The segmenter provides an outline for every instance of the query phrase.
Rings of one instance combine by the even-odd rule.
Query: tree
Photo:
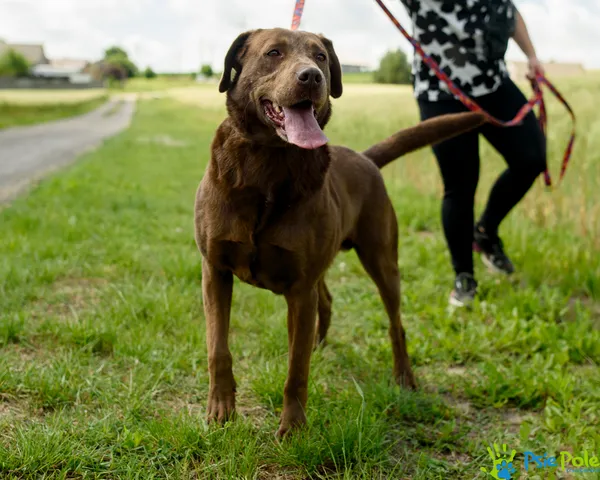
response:
[[[94,77],[106,82],[111,86],[117,84],[123,88],[127,75],[127,70],[122,66],[104,61],[100,61],[93,65],[92,70],[92,74]]]
[[[405,53],[400,49],[394,51],[390,51],[385,54],[380,63],[379,69],[375,73],[374,78],[376,83],[399,84],[406,84],[411,82],[411,69]]]
[[[114,56],[122,56],[128,58],[128,55],[125,50],[120,47],[116,46],[113,46],[105,50],[105,54],[104,57],[106,58]]]
[[[152,79],[157,77],[156,73],[152,70],[152,68],[148,66],[145,70],[144,73],[144,77],[148,79]]]
[[[214,74],[213,70],[211,66],[207,64],[203,65],[202,66],[200,72],[203,76],[207,78],[211,78]]]
[[[127,77],[131,78],[138,74],[138,70],[136,66],[129,58],[127,52],[120,47],[114,46],[109,48],[105,51],[105,55],[104,60],[108,63],[113,65],[117,65],[123,67],[127,72]]]
[[[0,76],[20,77],[27,76],[30,70],[30,65],[26,58],[22,54],[12,49],[8,49],[0,58]]]

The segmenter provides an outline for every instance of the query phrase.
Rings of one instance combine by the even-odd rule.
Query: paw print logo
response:
[[[494,449],[488,447],[487,450],[492,461],[492,468],[488,471],[486,467],[481,467],[481,471],[487,473],[492,477],[498,480],[513,480],[513,474],[517,472],[513,465],[513,460],[516,454],[516,450],[512,449],[509,453],[506,443],[502,445],[502,449],[499,448],[499,444],[493,444]]]
[[[516,470],[513,466],[513,463],[503,460],[501,464],[495,466],[498,471],[498,477],[503,480],[509,480],[512,478],[512,474],[516,472]]]

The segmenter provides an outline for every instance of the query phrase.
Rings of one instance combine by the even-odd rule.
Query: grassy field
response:
[[[34,106],[43,105],[65,104],[78,103],[83,101],[92,100],[104,96],[107,92],[103,89],[92,89],[70,90],[51,89],[47,90],[41,89],[9,89],[5,90],[0,90],[0,103],[5,103]]]
[[[343,78],[344,84],[368,84],[374,82],[374,77],[373,79],[374,73],[372,72],[359,72],[355,73],[344,73]]]
[[[385,175],[401,228],[400,264],[403,275],[403,317],[420,392],[405,393],[391,383],[391,352],[383,306],[353,252],[340,255],[329,273],[335,311],[327,347],[313,354],[307,429],[280,444],[274,440],[288,359],[284,299],[239,283],[235,284],[231,339],[240,418],[221,429],[205,425],[204,414],[208,385],[201,293],[200,256],[193,242],[192,212],[195,190],[205,168],[213,132],[224,116],[223,97],[207,86],[169,91],[169,98],[140,101],[132,127],[0,212],[0,477],[14,479],[100,478],[105,479],[304,479],[308,478],[485,479],[493,464],[485,447],[495,441],[517,451],[514,465],[523,478],[548,478],[549,470],[524,472],[524,451],[600,455],[600,310],[600,121],[595,105],[600,99],[591,82],[575,81],[559,85],[578,113],[579,138],[565,182],[555,192],[545,192],[540,181],[500,230],[519,271],[511,280],[492,276],[477,263],[482,296],[472,311],[449,311],[445,302],[453,279],[439,221],[441,183],[434,160],[427,149],[386,166]],[[417,120],[417,113],[409,88],[351,84],[338,101],[327,133],[333,142],[360,149]],[[550,101],[550,160],[556,174],[570,123],[558,105]],[[488,145],[482,145],[482,179],[478,194],[478,209],[503,164]],[[598,478],[593,473],[568,478]]]
[[[158,92],[173,89],[193,88],[194,89],[208,87],[214,90],[215,86],[218,82],[221,74],[216,72],[211,81],[199,85],[190,75],[172,76],[159,76],[153,79],[139,78],[135,78],[128,80],[124,87],[123,91],[128,92],[142,93],[151,92]],[[373,82],[373,76],[372,72],[364,72],[362,73],[350,73],[344,74],[344,83],[365,84]],[[115,88],[116,93],[121,89]]]
[[[15,92],[10,95],[0,92],[0,129],[13,126],[36,124],[84,114],[96,108],[108,100],[108,96],[102,92],[95,93],[89,92],[82,92],[86,95],[79,95],[79,91],[60,92],[56,96],[48,93],[32,91]]]
[[[191,87],[195,86],[197,84],[195,80],[190,77],[192,76],[185,75],[187,76],[169,77],[165,77],[159,76],[153,79],[139,78],[133,78],[127,81],[124,88],[124,92],[149,92],[165,90],[172,88]],[[117,91],[120,89],[114,89]]]

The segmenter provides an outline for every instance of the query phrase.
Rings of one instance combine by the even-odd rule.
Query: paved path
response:
[[[82,153],[99,145],[103,140],[116,134],[129,126],[135,107],[135,98],[130,96],[115,99],[87,114],[58,121],[26,127],[13,127],[0,131],[0,203],[12,198],[34,181],[39,179],[47,173],[72,162]]]

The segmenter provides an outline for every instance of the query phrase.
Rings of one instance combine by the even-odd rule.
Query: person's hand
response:
[[[536,57],[530,57],[528,60],[528,67],[527,78],[530,80],[534,80],[537,74],[544,74],[544,68],[540,60]]]

